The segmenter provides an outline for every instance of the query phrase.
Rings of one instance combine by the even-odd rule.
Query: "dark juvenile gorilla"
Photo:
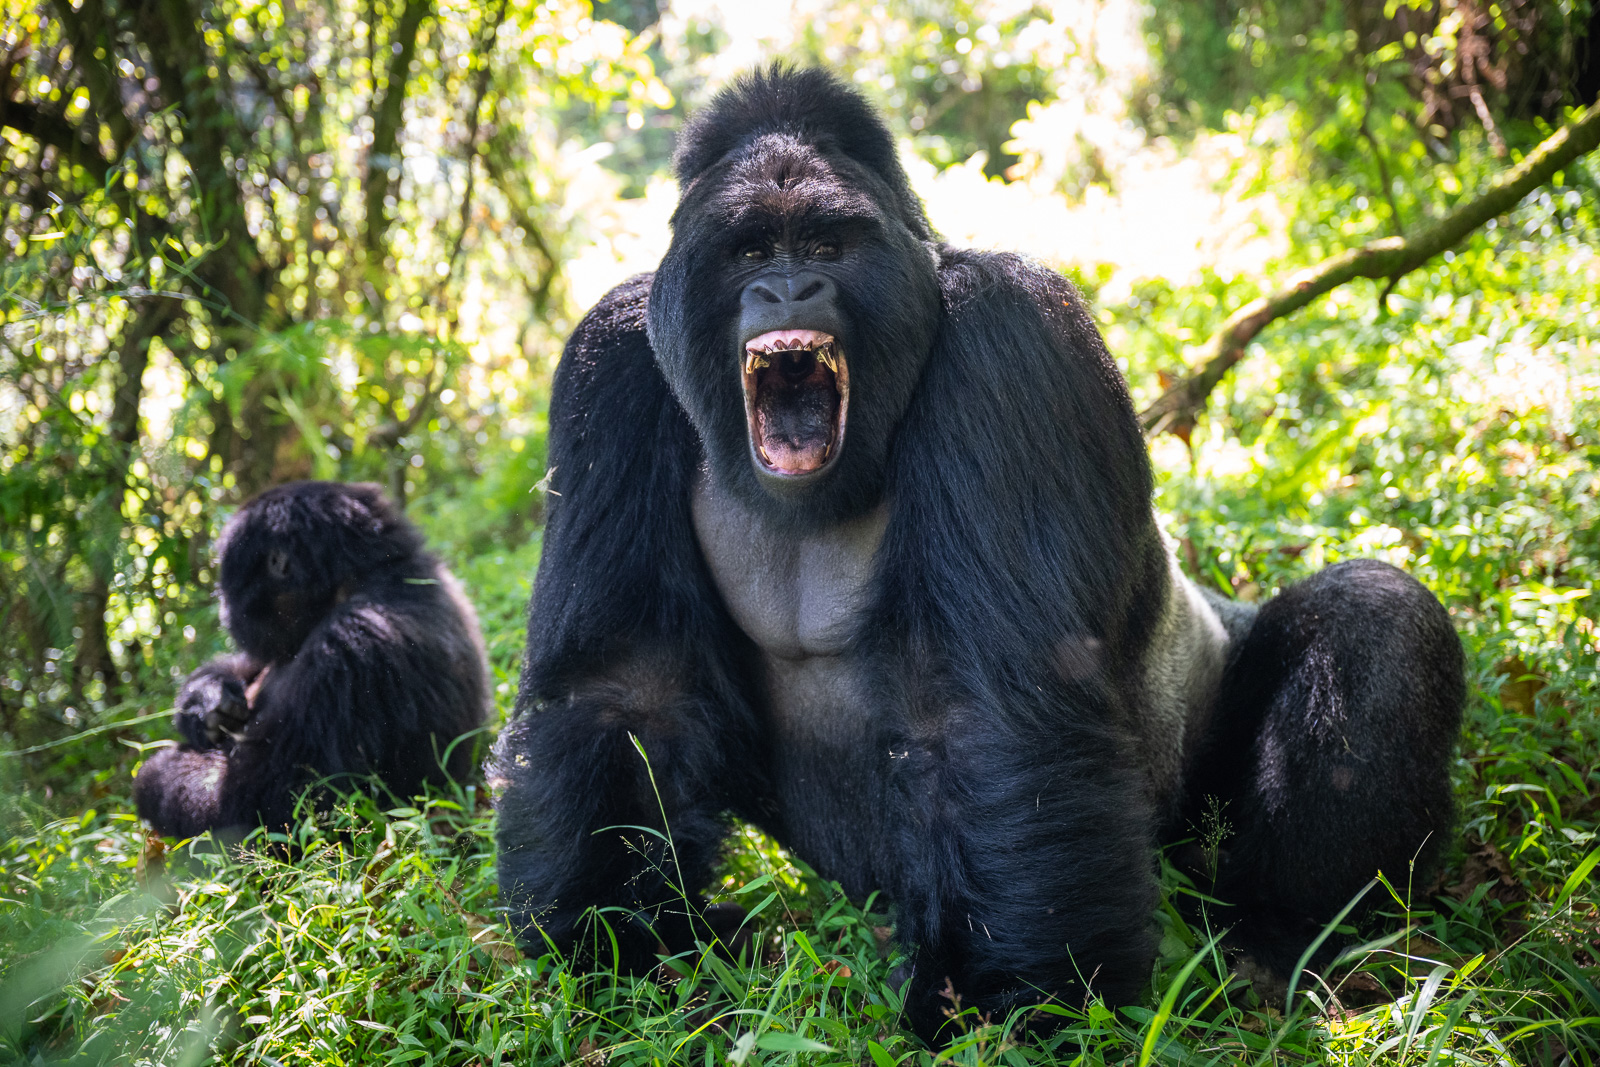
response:
[[[1447,767],[1464,693],[1461,647],[1440,604],[1416,582],[1381,562],[1333,566],[1257,610],[1201,591],[1178,572],[1151,516],[1152,472],[1125,385],[1078,295],[1060,275],[1017,257],[951,248],[930,229],[881,122],[855,93],[823,72],[774,70],[737,81],[689,124],[675,159],[682,196],[661,268],[612,290],[575,330],[556,375],[549,422],[553,489],[516,718],[496,749],[501,891],[530,948],[579,940],[586,909],[609,907],[626,967],[649,967],[659,942],[676,951],[708,933],[673,889],[706,885],[730,814],[759,825],[855,897],[886,891],[913,968],[907,1011],[920,1034],[938,1032],[945,983],[985,1013],[1092,988],[1114,1002],[1135,1000],[1151,975],[1157,845],[1182,837],[1214,796],[1232,827],[1215,881],[1241,942],[1283,967],[1377,870],[1401,878],[1419,848],[1426,862],[1445,838],[1453,807]],[[636,828],[669,828],[674,849]]]
[[[181,688],[174,723],[187,742],[145,762],[134,784],[139,814],[161,834],[188,838],[208,830],[288,823],[299,791],[327,777],[375,775],[399,797],[412,796],[426,781],[465,780],[472,770],[471,742],[456,740],[485,723],[489,697],[485,654],[474,613],[450,573],[424,548],[422,536],[376,485],[305,482],[269,489],[244,506],[226,525],[218,544],[221,616],[240,652],[217,658],[191,674]]]

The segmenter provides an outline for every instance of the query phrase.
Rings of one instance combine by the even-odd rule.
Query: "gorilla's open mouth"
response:
[[[749,435],[754,455],[769,473],[791,477],[815,473],[836,457],[843,443],[849,394],[848,369],[839,345],[831,334],[812,329],[782,329],[764,332],[746,343],[743,382]]]

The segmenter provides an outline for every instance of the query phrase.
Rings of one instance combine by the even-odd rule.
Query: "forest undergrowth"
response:
[[[208,588],[210,548],[254,463],[316,476],[387,481],[474,600],[488,645],[500,726],[512,707],[538,545],[548,371],[567,321],[560,269],[582,242],[541,168],[576,122],[617,142],[643,184],[671,141],[662,88],[644,74],[654,31],[598,49],[587,4],[551,5],[490,64],[498,26],[475,7],[432,29],[418,99],[501,100],[506,120],[481,136],[476,119],[449,123],[486,177],[431,215],[402,195],[400,216],[364,215],[349,184],[343,216],[368,219],[364,248],[416,230],[434,263],[398,258],[378,314],[315,204],[273,178],[250,196],[281,197],[279,285],[258,317],[184,297],[184,326],[152,350],[150,376],[180,391],[127,402],[106,357],[115,330],[169,325],[154,290],[199,284],[250,247],[183,230],[144,250],[130,243],[111,162],[46,173],[46,148],[7,133],[5,181],[58,181],[6,219],[18,235],[0,284],[7,326],[55,325],[0,353],[7,424],[0,454],[0,639],[0,1031],[0,1063],[317,1065],[670,1064],[1343,1064],[1598,1067],[1600,1059],[1600,434],[1600,163],[1590,156],[1426,266],[1389,285],[1352,282],[1264,331],[1192,428],[1151,441],[1162,523],[1187,574],[1227,595],[1257,601],[1342,558],[1381,557],[1421,579],[1448,607],[1466,648],[1470,698],[1453,772],[1460,819],[1436,877],[1389,870],[1367,891],[1368,917],[1330,930],[1348,948],[1335,965],[1263,1000],[1221,946],[1226,907],[1191,908],[1196,888],[1163,862],[1159,954],[1138,1004],[1052,1003],[1006,1018],[981,1018],[951,1002],[960,1036],[947,1050],[928,1050],[901,1027],[893,908],[881,899],[851,900],[751,827],[734,826],[710,895],[748,908],[752,944],[737,958],[715,945],[672,958],[647,978],[576,972],[559,955],[524,956],[505,929],[494,882],[492,800],[480,781],[417,798],[354,799],[242,849],[150,838],[132,813],[131,784],[142,758],[173,739],[166,720],[180,678],[227,647]],[[1111,285],[1112,265],[1074,270],[1140,405],[1152,401],[1235,309],[1327,255],[1438,218],[1549,133],[1556,106],[1488,128],[1416,123],[1411,77],[1440,35],[1357,42],[1335,5],[1236,5],[1280,19],[1259,34],[1195,36],[1212,6],[1159,2],[1167,79],[1150,83],[1144,134],[1182,139],[1206,122],[1238,141],[1240,194],[1271,192],[1282,209],[1285,253],[1256,277],[1219,274]],[[1027,108],[1064,58],[1018,56],[1000,83],[945,79],[1013,39],[968,31],[977,7],[953,5],[944,24],[883,38],[866,85],[911,87],[911,150],[939,164],[970,157],[997,184],[1022,123],[990,121],[999,86]],[[439,293],[529,287],[529,309],[491,367],[474,364]],[[356,167],[312,137],[292,167],[277,140],[304,132],[287,120],[261,127],[261,174]],[[1085,198],[1109,180],[1087,139],[1047,195]],[[541,48],[582,52],[536,93],[475,75],[537,69]],[[278,41],[299,57],[285,75],[344,91],[309,33]],[[184,175],[176,117],[163,137],[172,162],[138,172],[150,198]],[[815,46],[819,63],[866,11],[840,3]],[[256,175],[243,167],[172,185],[190,199]],[[341,128],[297,82],[283,112]],[[487,232],[528,244],[519,258],[495,260]],[[255,416],[282,447],[240,449]],[[274,15],[348,29],[321,7]],[[478,216],[467,209],[492,176],[500,193]],[[365,192],[381,208],[388,178],[377,167]],[[1391,19],[1428,5],[1365,5]],[[924,95],[946,93],[968,110],[929,107]],[[1204,842],[1226,836],[1222,823],[1193,828]],[[500,264],[473,275],[458,254]],[[602,60],[616,85],[581,74]]]
[[[4,852],[0,935],[14,959],[0,988],[0,1054],[19,1062],[312,1064],[405,1063],[757,1064],[1378,1063],[1593,1064],[1600,1055],[1595,798],[1599,700],[1541,689],[1530,707],[1528,680],[1504,674],[1504,648],[1485,642],[1472,649],[1473,698],[1458,771],[1463,828],[1446,872],[1425,886],[1396,870],[1374,887],[1376,915],[1337,932],[1353,945],[1327,974],[1301,973],[1289,1007],[1262,1000],[1219,948],[1227,908],[1206,908],[1204,925],[1184,921],[1179,900],[1195,890],[1173,867],[1163,864],[1160,955],[1143,1003],[1114,1010],[1096,1001],[1042,1007],[1055,1031],[1044,1040],[1023,1037],[1029,1015],[993,1020],[962,1014],[962,1037],[936,1056],[900,1029],[892,912],[873,899],[852,902],[748,826],[731,835],[715,897],[747,906],[756,936],[738,961],[719,946],[674,957],[648,978],[576,973],[555,954],[527,960],[510,941],[496,909],[490,798],[473,786],[388,808],[362,798],[239,853],[149,837],[117,793],[72,818],[52,819],[11,799]]]

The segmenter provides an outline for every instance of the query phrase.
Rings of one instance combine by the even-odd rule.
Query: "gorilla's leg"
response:
[[[912,950],[901,977],[910,974],[904,1009],[912,1029],[931,1045],[952,1039],[960,1029],[946,1020],[956,1002],[998,1023],[1012,1011],[1050,999],[1079,1008],[1089,987],[1112,1004],[1135,1003],[1148,982],[1155,946],[1151,917],[1158,900],[1149,847],[1152,818],[1140,774],[1120,760],[1115,735],[1098,724],[1048,722],[1031,731],[1013,730],[991,711],[952,709],[940,731],[891,741],[890,785],[906,818],[893,833],[898,938]],[[1048,1030],[1051,1022],[1043,1016],[1028,1025]]]
[[[1379,561],[1359,560],[1333,566],[1268,602],[1229,661],[1209,742],[1191,765],[1190,811],[1193,819],[1219,801],[1224,824],[1215,887],[1218,896],[1236,906],[1217,917],[1258,960],[1284,976],[1316,933],[1380,870],[1399,889],[1419,884],[1446,843],[1455,813],[1448,764],[1458,734],[1465,689],[1462,647],[1440,602],[1414,579]]]
[[[139,815],[161,835],[184,838],[197,836],[208,831],[227,831],[231,838],[260,823],[277,832],[292,822],[299,791],[319,777],[313,769],[319,753],[329,745],[326,735],[307,728],[296,730],[280,726],[261,736],[240,735],[226,739],[222,746],[199,749],[186,744],[158,752],[142,765],[134,782],[134,796]]]
[[[228,774],[228,755],[217,747],[202,751],[184,746],[158,752],[144,763],[134,781],[134,794],[138,813],[158,834],[182,838],[193,837],[222,824],[222,785]]]

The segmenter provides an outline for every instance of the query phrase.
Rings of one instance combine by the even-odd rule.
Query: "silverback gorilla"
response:
[[[376,775],[390,792],[409,798],[427,782],[466,778],[472,771],[471,743],[457,739],[484,724],[489,702],[485,654],[474,615],[450,573],[423,548],[423,538],[375,485],[305,482],[269,489],[244,506],[226,525],[218,545],[221,618],[240,651],[214,660],[190,674],[181,689],[174,719],[186,743],[150,758],[134,781],[138,812],[161,834],[188,838],[204,831],[289,823],[299,792],[322,779]]]
[[[1136,1000],[1151,975],[1158,845],[1188,836],[1197,812],[1220,802],[1230,825],[1214,883],[1240,944],[1287,964],[1372,875],[1433,857],[1454,817],[1447,767],[1465,690],[1462,650],[1441,604],[1415,581],[1376,561],[1337,564],[1257,609],[1203,592],[1178,572],[1152,518],[1152,471],[1126,388],[1078,294],[1060,275],[1018,257],[951,248],[931,230],[880,120],[855,93],[822,71],[775,69],[738,80],[687,125],[674,163],[682,194],[660,269],[615,288],[575,329],[556,374],[550,410],[551,502],[517,710],[490,763],[499,798],[499,878],[505,901],[528,946],[611,952],[584,917],[606,908],[626,968],[650,967],[659,944],[679,952],[710,931],[677,891],[707,885],[731,815],[758,825],[856,898],[880,889],[893,901],[909,962],[908,1021],[931,1040],[944,1022],[945,987],[987,1014],[1053,997]]]

